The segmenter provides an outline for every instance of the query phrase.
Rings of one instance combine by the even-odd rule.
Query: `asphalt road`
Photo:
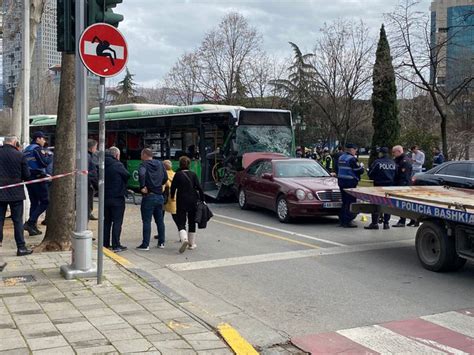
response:
[[[121,241],[131,249],[120,255],[158,278],[163,284],[190,301],[186,306],[203,318],[212,317],[232,324],[253,344],[262,348],[288,341],[291,337],[350,328],[466,308],[474,307],[474,264],[468,264],[460,271],[452,273],[433,273],[422,268],[417,259],[414,243],[416,229],[410,228],[373,231],[366,231],[361,227],[369,223],[358,220],[359,229],[345,229],[338,227],[337,218],[304,219],[291,224],[281,224],[272,213],[262,210],[241,211],[236,204],[212,204],[211,208],[215,214],[207,229],[199,232],[197,250],[178,254],[177,231],[169,215],[166,216],[167,240],[165,249],[152,248],[147,252],[133,250],[141,242],[141,222],[138,206],[128,205]]]

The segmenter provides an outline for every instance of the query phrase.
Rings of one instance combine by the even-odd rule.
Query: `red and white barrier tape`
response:
[[[27,181],[3,186],[0,186],[0,190],[26,185],[37,183],[50,181],[68,176],[76,174],[81,175],[88,175],[88,170],[78,171],[80,170],[75,170],[75,171],[68,173],[60,174],[43,178],[32,180]]]

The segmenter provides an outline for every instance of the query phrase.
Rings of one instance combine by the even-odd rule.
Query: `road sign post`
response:
[[[100,77],[99,94],[99,111],[100,115],[99,122],[99,225],[97,265],[97,284],[102,283],[103,265],[104,213],[105,163],[105,98],[106,94],[105,89],[105,78],[114,76],[120,73],[125,67],[128,58],[128,54],[126,42],[122,34],[114,27],[110,25],[102,23],[98,23],[90,26],[83,32],[79,42],[79,49],[80,57],[85,67]]]
[[[97,271],[96,267],[92,262],[92,231],[87,230],[88,220],[88,176],[80,174],[76,178],[76,227],[72,237],[72,261],[70,265],[65,265],[61,266],[61,273],[67,279],[82,277],[84,278],[96,276]],[[87,141],[88,137],[87,105],[87,71],[80,61],[79,46],[76,49],[76,112],[76,168],[80,171],[88,171]],[[85,21],[85,1],[76,1],[75,4],[75,30],[76,38],[79,38],[84,29]]]

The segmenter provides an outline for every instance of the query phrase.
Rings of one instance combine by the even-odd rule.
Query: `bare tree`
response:
[[[227,104],[231,104],[235,103],[235,94],[240,82],[239,77],[253,62],[254,58],[258,58],[261,51],[262,38],[255,28],[250,26],[244,16],[238,13],[229,13],[216,28],[207,33],[198,51],[199,61],[199,69],[198,86],[200,92],[206,100],[219,101]]]
[[[30,101],[31,103],[31,115],[44,114],[56,114],[57,112],[59,92],[59,87],[53,83],[50,75],[46,74],[40,78],[37,87],[33,90],[33,94]]]
[[[180,104],[189,105],[194,103],[199,91],[198,82],[200,71],[199,56],[197,52],[193,52],[189,53],[186,53],[181,56],[168,74],[165,80],[165,85],[170,88],[172,93]]]
[[[372,70],[371,60],[373,56],[374,46],[374,40],[370,38],[368,29],[362,21],[357,23],[345,20],[337,20],[330,24],[325,24],[321,31],[322,35],[315,46],[314,54],[310,57],[314,70],[313,101],[319,108],[322,115],[321,119],[327,121],[330,125],[331,133],[342,143],[346,142],[351,129],[370,119],[370,110],[367,109],[367,105],[361,104],[360,100],[367,97],[371,86]]]
[[[447,48],[448,43],[452,41],[464,31],[468,30],[469,25],[450,28],[439,28],[432,34],[428,15],[417,10],[420,0],[402,0],[393,13],[386,14],[389,24],[391,41],[394,52],[394,59],[397,75],[402,79],[427,92],[431,98],[433,104],[440,118],[440,131],[444,156],[449,157],[448,130],[448,122],[450,115],[451,107],[461,93],[474,81],[474,71],[465,72],[463,77],[459,77],[459,71],[452,76],[450,82],[441,79],[446,74],[446,66],[448,62],[455,67],[460,65],[453,62],[457,58],[449,58]]]
[[[46,0],[31,0],[30,7],[30,39],[29,43],[30,51],[30,63],[32,62],[34,51],[35,44],[37,36],[38,27],[41,22],[43,12],[45,6]],[[23,85],[21,80],[19,80],[17,87],[15,91],[13,102],[12,113],[13,111],[12,120],[12,133],[20,137],[21,133],[22,102],[23,96]],[[12,1],[10,6],[18,6],[18,2]],[[7,12],[12,10],[13,9],[8,9]],[[20,29],[20,26],[17,27]]]
[[[244,88],[247,99],[246,101],[253,107],[274,108],[278,107],[280,100],[276,100],[277,96],[276,94],[278,90],[272,82],[282,78],[286,69],[283,63],[278,61],[276,58],[269,57],[266,53],[262,53],[259,57],[254,59],[252,63],[241,73],[241,82]]]

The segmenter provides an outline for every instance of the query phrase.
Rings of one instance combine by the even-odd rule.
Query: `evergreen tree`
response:
[[[372,96],[373,116],[372,123],[374,131],[372,139],[370,163],[377,158],[376,148],[384,146],[391,148],[398,143],[400,135],[400,125],[398,117],[397,97],[395,76],[390,49],[385,30],[382,24],[376,55],[376,59],[373,71],[373,92]]]
[[[118,94],[114,104],[138,103],[142,103],[147,101],[142,97],[137,95],[137,90],[134,88],[137,86],[133,79],[136,74],[131,74],[127,67],[126,70],[126,74],[123,79],[118,83],[117,90]]]

